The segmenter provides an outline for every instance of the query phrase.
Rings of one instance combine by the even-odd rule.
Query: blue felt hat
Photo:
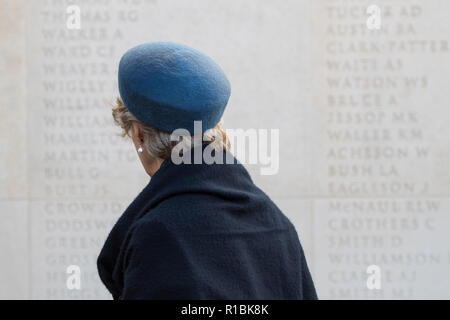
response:
[[[152,42],[139,45],[128,50],[121,59],[119,67],[118,78],[120,96],[129,110],[141,121],[168,133],[180,128],[188,129],[193,135],[194,129],[194,121],[202,120],[202,131],[212,128],[220,121],[229,99],[231,91],[230,84],[223,70],[209,57],[199,51],[182,44],[171,42]]]

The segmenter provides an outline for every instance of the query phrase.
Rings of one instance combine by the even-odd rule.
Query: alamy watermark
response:
[[[368,6],[366,12],[369,16],[366,21],[366,25],[369,30],[380,30],[381,28],[381,8],[375,4],[371,4],[373,5]]]
[[[177,143],[172,150],[171,157],[172,162],[176,164],[191,164],[193,151],[194,164],[199,164],[203,163],[210,164],[233,164],[234,160],[232,154],[243,164],[257,164],[261,166],[260,171],[261,175],[274,175],[278,173],[279,167],[279,129],[226,129],[225,131],[231,143],[230,152],[224,155],[222,149],[215,149],[215,141],[222,141],[222,137],[220,131],[211,129],[207,130],[202,134],[202,121],[194,121],[194,133],[193,137],[187,129],[177,129],[172,132],[171,136],[171,140]],[[212,142],[203,150],[200,148],[191,148],[200,145],[205,141]]]
[[[81,268],[77,265],[69,265],[66,269],[66,274],[67,272],[68,276],[66,280],[66,285],[67,289],[72,290],[81,290]]]
[[[66,25],[67,29],[72,30],[77,30],[81,29],[81,8],[77,5],[69,5],[66,9],[67,16]]]
[[[366,281],[366,285],[369,290],[380,290],[381,288],[381,268],[377,265],[369,265],[366,270],[368,277]]]

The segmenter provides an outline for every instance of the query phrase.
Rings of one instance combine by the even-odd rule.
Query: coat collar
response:
[[[125,240],[133,225],[140,218],[147,213],[160,202],[174,195],[188,191],[203,191],[214,187],[214,173],[208,170],[205,170],[205,166],[212,166],[206,164],[176,164],[169,158],[164,160],[159,169],[153,176],[149,182],[127,208],[111,230],[97,260],[97,266],[100,278],[105,285],[112,294],[114,299],[119,299],[122,289],[120,254],[127,244]],[[252,180],[244,168],[228,151],[224,153],[224,157],[231,157],[233,160],[233,166],[240,174],[244,174],[247,179]],[[193,163],[195,148],[191,154],[191,163]],[[220,168],[215,167],[215,170],[221,170],[223,166],[219,164]],[[201,146],[203,152],[206,145]]]

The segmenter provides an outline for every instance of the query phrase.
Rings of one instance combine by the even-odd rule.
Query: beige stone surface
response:
[[[27,195],[27,185],[26,180],[27,176],[26,163],[27,155],[25,133],[26,133],[25,92],[24,84],[25,80],[24,58],[25,54],[24,13],[22,2],[15,0],[5,0],[0,2],[0,74],[3,74],[0,78],[0,200],[9,199],[24,199]]]
[[[449,157],[450,137],[447,124],[450,113],[447,107],[450,97],[445,95],[450,65],[450,55],[448,37],[450,25],[443,22],[445,10],[434,10],[449,5],[442,1],[417,2],[400,2],[380,1],[379,6],[383,8],[381,30],[367,30],[365,10],[372,2],[315,1],[313,8],[314,19],[313,32],[316,38],[314,42],[313,66],[313,119],[315,136],[313,170],[316,174],[314,184],[315,194],[331,196],[382,196],[393,197],[434,195],[443,197],[450,193],[449,172],[442,163]],[[439,20],[443,23],[429,23]]]
[[[450,97],[446,92],[450,65],[448,34],[450,25],[444,21],[448,3],[443,1],[377,2],[382,10],[381,30],[368,30],[366,9],[373,2],[313,1],[313,13],[315,17],[312,29],[316,40],[313,45],[313,117],[315,140],[313,151],[314,193],[321,196],[314,203],[314,245],[315,273],[320,297],[334,299],[364,299],[368,298],[397,299],[448,298],[448,257],[449,253],[447,229],[450,222],[447,201],[450,189],[449,171],[442,162],[448,161],[450,140],[447,124],[450,114],[447,107]],[[383,277],[381,290],[368,290],[366,268],[371,264],[380,265]]]
[[[381,30],[368,30],[366,9],[373,1],[317,0],[222,0],[218,1],[200,0],[77,1],[83,14],[80,30],[68,30],[66,8],[76,1],[0,0],[0,218],[0,258],[11,262],[0,267],[0,298],[67,299],[109,298],[96,273],[95,259],[112,224],[148,181],[130,142],[117,136],[108,105],[117,97],[117,68],[120,57],[131,46],[147,41],[166,40],[182,42],[202,50],[219,62],[232,82],[232,95],[223,120],[225,129],[279,129],[279,173],[269,176],[260,175],[261,165],[246,164],[254,180],[275,202],[296,226],[321,298],[339,299],[392,298],[450,298],[449,268],[450,152],[450,95],[447,88],[450,73],[449,2],[445,0],[415,1],[377,1],[382,10]],[[383,273],[382,290],[372,292],[366,288],[366,266],[377,261]],[[82,272],[82,291],[70,291],[65,287],[66,269],[69,264],[78,264]]]
[[[450,224],[449,215],[449,199],[426,197],[422,198],[400,198],[396,199],[378,198],[369,199],[355,198],[333,198],[316,200],[314,204],[314,253],[315,279],[319,295],[325,299],[449,299],[450,294],[448,290],[450,283],[448,272],[450,263],[449,259],[448,232]],[[381,290],[369,290],[366,284],[368,278],[367,269],[371,265],[378,265],[381,271]]]

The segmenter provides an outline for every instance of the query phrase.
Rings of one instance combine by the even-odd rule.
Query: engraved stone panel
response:
[[[448,275],[450,264],[450,256],[448,234],[450,223],[448,216],[450,212],[450,199],[436,198],[374,198],[370,199],[352,198],[340,198],[316,200],[314,206],[315,211],[314,222],[314,253],[315,279],[318,292],[322,298],[333,299],[436,299],[449,298],[450,279]],[[369,290],[366,284],[368,278],[367,269],[371,265],[378,265],[381,271],[381,290]]]
[[[232,95],[223,121],[226,129],[279,129],[279,172],[275,175],[261,176],[261,165],[246,164],[256,184],[269,195],[294,224],[300,236],[321,299],[450,298],[449,268],[450,154],[450,94],[447,88],[450,78],[449,0],[380,0],[375,3],[381,10],[380,29],[375,28],[367,9],[374,2],[363,0],[251,0],[247,1],[123,0],[0,0],[0,219],[0,259],[5,262],[0,266],[0,298],[67,299],[98,299],[111,298],[98,279],[95,261],[109,230],[126,207],[149,180],[142,168],[131,142],[116,135],[120,131],[113,123],[109,106],[117,96],[117,70],[119,59],[126,49],[141,42],[163,40],[178,41],[200,49],[217,60],[229,76],[232,86]],[[77,265],[81,268],[82,290],[68,290],[66,283],[68,265]],[[368,290],[366,268],[377,264],[381,271],[381,290]],[[68,29],[66,7],[77,4],[81,11],[81,29]]]

